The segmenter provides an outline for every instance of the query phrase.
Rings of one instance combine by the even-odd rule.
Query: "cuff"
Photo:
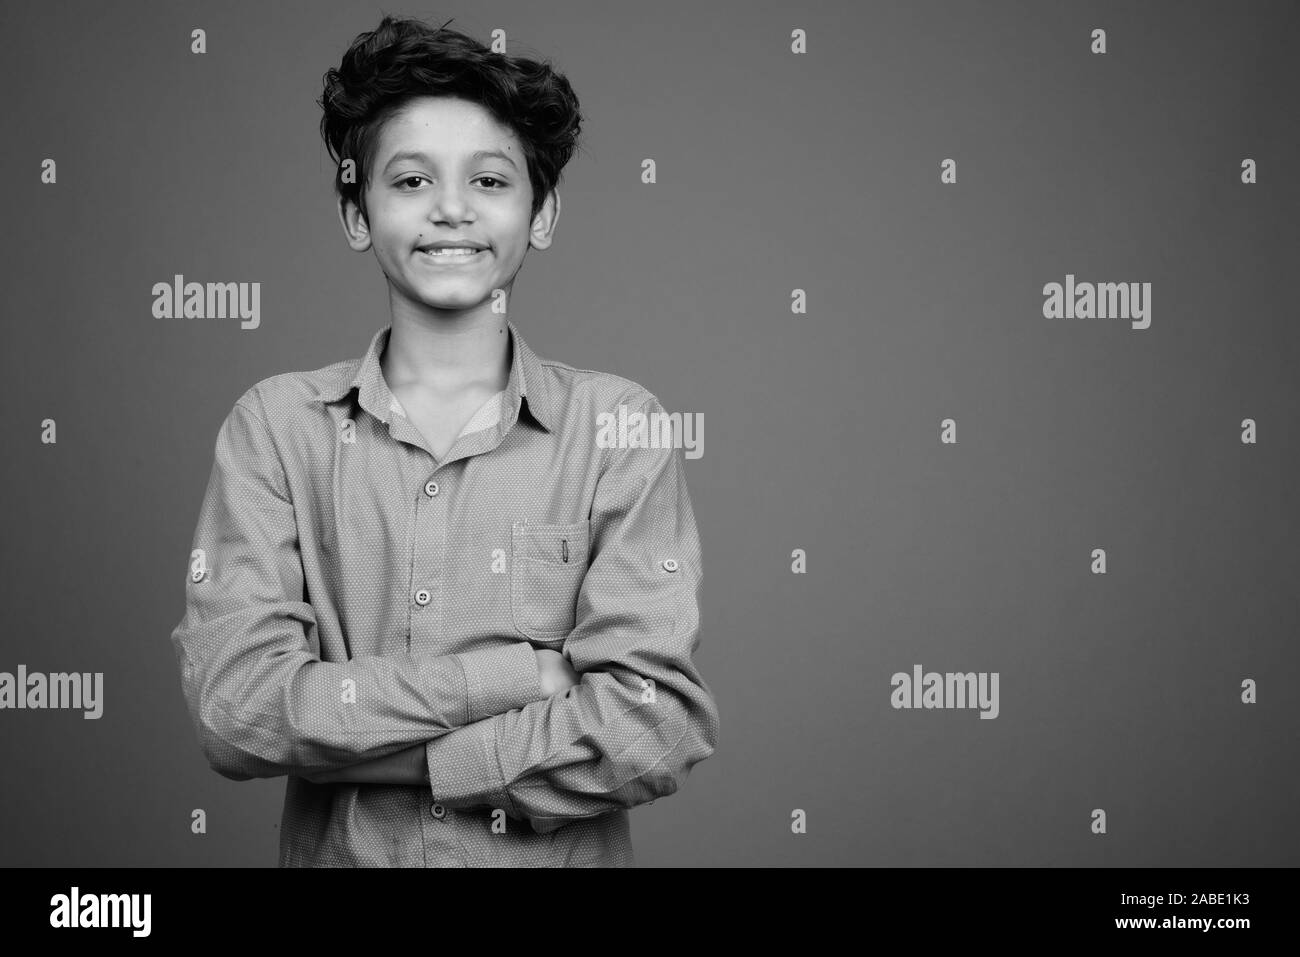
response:
[[[455,656],[463,668],[466,684],[467,724],[523,707],[543,698],[536,653],[528,642],[517,642],[503,647],[460,653]]]
[[[430,740],[425,746],[428,775],[433,799],[448,807],[458,808],[482,805],[503,809],[508,817],[518,818],[519,814],[507,792],[499,758],[496,735],[498,722],[494,720],[483,720]]]

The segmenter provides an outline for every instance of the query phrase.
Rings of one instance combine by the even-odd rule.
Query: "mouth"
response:
[[[418,255],[424,261],[437,265],[462,265],[478,263],[485,258],[488,252],[486,248],[466,246],[464,247],[451,247],[437,248],[427,247],[416,250]]]

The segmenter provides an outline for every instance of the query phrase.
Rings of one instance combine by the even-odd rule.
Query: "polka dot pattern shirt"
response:
[[[693,765],[714,752],[719,730],[717,707],[692,658],[700,640],[701,550],[674,424],[655,396],[632,380],[539,358],[509,322],[510,373],[507,388],[485,403],[439,462],[385,384],[380,365],[392,326],[378,330],[363,358],[261,380],[238,399],[220,427],[187,572],[185,616],[171,636],[198,741],[213,770],[233,780],[287,775],[279,866],[633,866],[628,810],[678,791]],[[314,783],[310,777],[422,746],[427,784]],[[536,649],[561,651],[582,680],[567,691],[543,698]]]

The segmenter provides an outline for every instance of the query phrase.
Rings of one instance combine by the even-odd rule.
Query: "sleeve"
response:
[[[578,595],[576,625],[562,648],[581,681],[565,692],[460,728],[425,745],[430,784],[434,798],[448,807],[492,806],[546,834],[572,821],[642,804],[676,792],[694,765],[714,752],[720,730],[716,703],[691,658],[699,644],[701,550],[680,448],[609,448],[592,504],[592,557]],[[665,413],[655,397],[649,396],[639,411]]]
[[[324,662],[318,655],[317,620],[307,600],[295,514],[283,465],[254,391],[238,400],[218,431],[214,464],[200,512],[186,583],[186,612],[170,637],[181,673],[184,696],[203,751],[212,768],[232,781],[295,774],[350,765],[384,755],[542,697],[535,652],[527,644],[444,656],[359,656],[345,662]]]

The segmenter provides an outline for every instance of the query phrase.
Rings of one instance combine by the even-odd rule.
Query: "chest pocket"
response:
[[[512,527],[511,565],[510,569],[511,611],[516,630],[531,640],[541,642],[559,642],[575,628],[577,596],[589,563],[590,521],[567,524],[516,523]]]

